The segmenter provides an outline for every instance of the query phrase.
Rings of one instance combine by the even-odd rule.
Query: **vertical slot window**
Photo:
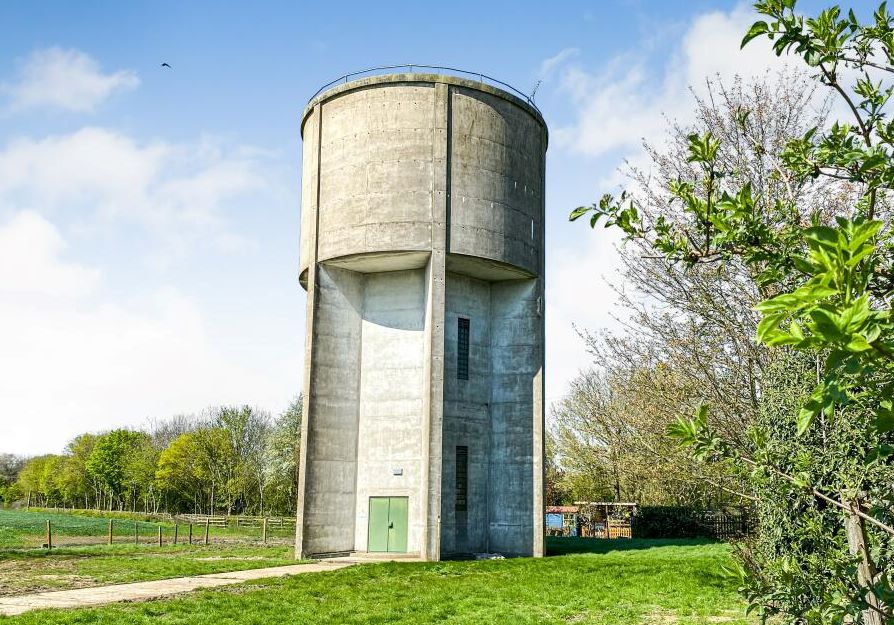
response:
[[[468,446],[456,446],[456,486],[455,511],[467,511],[468,477]]]
[[[469,380],[469,352],[470,322],[469,318],[458,318],[457,339],[457,378],[461,380]]]

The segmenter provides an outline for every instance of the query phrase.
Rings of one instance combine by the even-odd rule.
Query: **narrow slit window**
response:
[[[467,511],[468,473],[468,446],[456,446],[456,488],[455,511]]]
[[[458,320],[457,345],[457,378],[463,380],[469,380],[469,349],[470,319],[460,317]]]

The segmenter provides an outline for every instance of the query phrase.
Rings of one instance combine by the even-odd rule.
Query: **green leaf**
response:
[[[791,259],[795,267],[804,274],[813,275],[820,269],[817,267],[802,256],[794,255]]]
[[[756,21],[750,28],[744,37],[740,45],[740,49],[745,47],[750,41],[761,35],[769,32],[769,25],[764,21]]]
[[[811,409],[803,406],[800,410],[796,421],[797,425],[797,433],[799,436],[804,434],[810,427],[815,419],[818,415],[820,411]]]
[[[882,401],[874,419],[874,426],[879,433],[885,433],[894,431],[894,411],[892,411],[892,405],[890,401]]]
[[[709,410],[709,405],[705,403],[701,403],[696,412],[694,424],[700,428],[706,427]]]
[[[755,306],[755,310],[762,312],[772,312],[792,310],[800,303],[799,299],[794,293],[784,293],[763,301]]]
[[[828,341],[835,341],[842,339],[842,333],[837,316],[827,310],[820,308],[816,308],[809,313],[812,320],[811,329],[813,333]]]
[[[894,454],[894,446],[887,444],[880,444],[879,446],[870,450],[867,455],[868,464],[883,460]]]
[[[846,345],[846,350],[857,353],[863,352],[872,348],[870,344],[861,334],[855,334]]]
[[[822,382],[814,388],[809,399],[800,410],[796,419],[797,433],[799,436],[804,434],[810,427],[818,415],[824,411],[830,411],[834,404],[834,397],[839,393],[836,384],[828,385]]]
[[[681,417],[677,417],[676,421],[668,425],[667,430],[667,434],[672,438],[676,439],[681,447],[687,447],[693,445],[697,442],[697,435],[694,426],[691,421],[686,420]]]
[[[794,292],[795,296],[804,300],[813,301],[833,296],[839,293],[838,289],[819,283],[805,285]]]
[[[580,206],[572,211],[569,216],[569,221],[574,221],[593,209],[593,206]]]
[[[756,334],[758,340],[765,343],[771,339],[780,332],[779,325],[786,315],[786,313],[767,314],[759,323]]]

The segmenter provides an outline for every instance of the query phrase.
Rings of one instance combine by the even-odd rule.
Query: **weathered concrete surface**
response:
[[[341,560],[306,564],[265,568],[125,584],[61,591],[46,592],[20,596],[0,598],[0,614],[10,616],[40,609],[67,609],[87,607],[127,601],[143,601],[185,593],[204,588],[211,588],[236,584],[251,580],[336,570],[353,565],[357,560]]]
[[[533,275],[539,274],[540,264],[543,198],[541,194],[541,181],[544,174],[545,132],[540,122],[523,109],[502,98],[476,90],[457,86],[452,97],[451,193],[450,252],[495,260],[526,269]]]
[[[548,135],[541,115],[525,102],[494,87],[449,76],[402,74],[365,79],[333,88],[314,99],[303,116],[304,170],[302,189],[301,282],[308,290],[305,409],[297,535],[300,555],[362,552],[367,548],[369,496],[407,496],[409,501],[408,550],[432,561],[453,553],[480,551],[542,556],[543,378],[544,159]],[[457,318],[469,318],[471,333],[469,380],[457,380]],[[456,510],[456,446],[469,449],[468,511]]]
[[[363,552],[367,550],[369,496],[404,496],[409,498],[407,550],[413,553],[421,552],[424,535],[424,509],[428,501],[418,494],[425,491],[425,461],[427,457],[427,440],[423,440],[423,400],[425,301],[425,271],[420,269],[366,274],[363,298],[357,465],[355,529],[354,550]]]

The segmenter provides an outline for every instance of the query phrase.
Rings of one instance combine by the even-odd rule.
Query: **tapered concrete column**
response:
[[[308,445],[310,437],[311,392],[314,340],[314,325],[317,300],[317,240],[319,196],[320,144],[322,129],[322,105],[318,102],[313,109],[313,118],[305,130],[303,157],[305,161],[304,171],[307,178],[302,185],[302,212],[302,229],[308,228],[310,236],[307,240],[313,243],[301,252],[307,255],[308,266],[306,277],[307,300],[306,305],[306,325],[304,363],[304,373],[302,400],[302,417],[299,465],[300,466],[297,499],[295,556],[297,560],[305,557],[303,536],[304,524],[305,490],[307,479],[307,469]]]
[[[439,83],[435,85],[433,137],[432,148],[433,153],[432,224],[432,250],[427,275],[428,279],[427,316],[429,320],[426,332],[426,388],[424,394],[429,446],[428,479],[428,504],[426,524],[426,537],[423,558],[437,561],[440,557],[440,526],[441,504],[443,404],[444,382],[444,337],[446,262],[448,246],[449,194],[450,88],[449,84]]]

